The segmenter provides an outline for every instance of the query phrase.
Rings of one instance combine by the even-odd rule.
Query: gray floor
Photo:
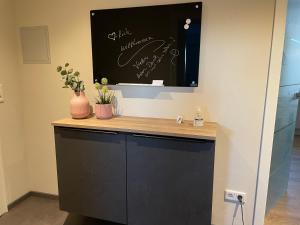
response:
[[[6,214],[0,217],[0,225],[63,225],[66,219],[68,214],[59,210],[58,201],[54,200],[36,197],[30,197],[22,202],[12,209]]]

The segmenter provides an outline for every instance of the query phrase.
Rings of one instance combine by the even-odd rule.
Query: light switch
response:
[[[4,103],[4,97],[3,86],[4,85],[0,84],[0,103]]]

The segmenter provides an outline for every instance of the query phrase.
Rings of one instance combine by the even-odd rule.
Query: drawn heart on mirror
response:
[[[114,32],[110,34],[108,34],[108,38],[115,41],[116,39],[116,33]]]

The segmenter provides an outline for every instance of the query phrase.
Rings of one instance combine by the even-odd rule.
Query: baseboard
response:
[[[29,192],[25,194],[14,201],[8,205],[8,210],[10,210],[15,207],[15,206],[19,204],[31,196],[31,193]]]
[[[37,197],[50,199],[54,200],[58,200],[59,199],[58,195],[51,194],[40,192],[36,192],[32,191],[28,193],[30,193],[30,196],[34,196]]]
[[[57,200],[59,199],[58,195],[56,195],[45,193],[40,192],[30,191],[14,201],[8,205],[8,210],[10,210],[15,207],[22,202],[28,198],[33,196],[36,197],[44,198],[48,199]]]

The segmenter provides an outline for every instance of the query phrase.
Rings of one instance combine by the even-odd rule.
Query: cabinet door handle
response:
[[[94,133],[100,133],[105,134],[118,135],[119,133],[120,132],[113,131],[97,130],[90,129],[74,128],[64,127],[60,127],[60,128],[69,130],[80,131]]]
[[[151,136],[153,135],[137,134],[133,134],[131,135],[135,137],[148,138],[156,139],[169,140],[173,140],[184,139],[185,141],[192,142],[203,143],[212,142],[214,141],[207,140],[193,139],[181,137],[174,137],[158,136],[155,135]]]
[[[108,131],[99,131],[100,133],[109,134],[115,135],[120,134],[118,132]]]
[[[151,135],[137,134],[133,134],[133,136],[138,137],[148,138],[163,139],[170,140],[176,138],[174,137],[167,137],[161,136]]]
[[[89,132],[94,133],[100,133],[104,134],[117,135],[120,133],[112,131],[97,130],[88,130],[80,129],[80,130]]]
[[[114,135],[120,134],[117,132],[112,131],[98,130],[94,130],[90,129],[86,130],[85,129],[81,129],[79,130],[93,133],[107,134]]]

